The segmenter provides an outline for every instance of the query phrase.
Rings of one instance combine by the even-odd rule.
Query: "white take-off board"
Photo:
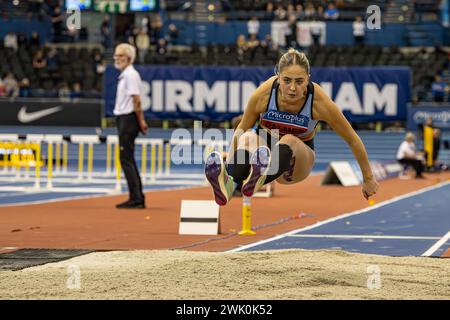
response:
[[[182,200],[181,205],[180,215],[179,234],[192,235],[217,235],[220,231],[220,207],[215,201],[193,200]]]

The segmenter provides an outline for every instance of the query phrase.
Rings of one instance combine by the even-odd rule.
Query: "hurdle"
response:
[[[154,182],[156,180],[156,176],[160,176],[163,171],[163,149],[164,141],[163,139],[145,138],[138,138],[135,143],[141,145],[141,174],[144,181],[149,175],[150,181]],[[150,162],[150,173],[151,174],[147,175],[147,155],[148,151],[147,148],[149,145],[151,149]],[[166,153],[166,157],[170,156]],[[156,166],[156,160],[158,161]],[[158,148],[158,151],[155,150]]]
[[[41,148],[41,144],[44,140],[44,134],[27,134],[26,137],[27,141],[32,143],[36,143],[37,144],[36,157],[35,180],[34,189],[40,189],[40,176]]]
[[[34,160],[33,159],[33,150],[36,151],[36,158],[34,162],[35,164],[36,173],[35,178],[36,176],[35,184],[34,188],[40,189],[39,177],[40,167],[41,164],[40,159],[40,144],[21,141],[16,141],[0,142],[0,149],[9,157],[3,158],[3,166],[11,166],[15,171],[15,177],[13,177],[9,180],[14,181],[20,179],[20,175],[21,167],[24,165],[26,169],[26,179],[28,179],[27,174],[29,170],[30,161]]]
[[[141,175],[143,178],[143,183],[147,182],[147,177],[152,182],[156,181],[156,177],[163,176],[164,170],[166,175],[168,175],[170,171],[170,145],[166,144],[163,139],[153,138],[137,138],[135,142],[136,144],[141,146]],[[113,146],[118,153],[118,135],[108,135],[106,138],[106,167],[105,176],[110,176],[112,173],[112,152]],[[148,158],[148,147],[150,147],[150,172],[147,172],[148,164],[147,166]],[[120,157],[118,156],[114,158],[120,163]],[[117,163],[115,167],[117,170]]]
[[[71,135],[70,139],[72,143],[75,143],[79,145],[78,162],[78,181],[83,180],[84,151],[84,144],[88,144],[88,157],[87,170],[88,168],[87,176],[87,180],[92,180],[93,160],[93,144],[99,144],[100,140],[99,136],[95,135]]]
[[[107,135],[106,138],[106,167],[105,176],[110,176],[112,173],[112,148],[116,145],[118,144],[118,136],[116,135]]]
[[[193,140],[189,138],[185,138],[181,139],[177,138],[171,138],[168,144],[166,144],[166,169],[165,174],[167,177],[170,173],[170,164],[171,158],[170,160],[171,149],[170,149],[172,145],[181,146],[187,146],[191,147],[193,143]]]
[[[63,140],[63,136],[59,134],[47,134],[44,136],[44,140],[47,144],[47,155],[48,153],[47,160],[47,188],[50,189],[53,187],[52,181],[53,169],[53,144],[57,145],[61,144]],[[55,153],[55,159],[57,166],[58,169],[61,169],[57,162],[60,162],[60,153],[59,155],[60,150],[58,148]]]
[[[14,142],[19,141],[19,135],[17,134],[0,134],[0,141],[9,142]],[[3,162],[4,166],[3,171],[4,173],[8,173],[8,167],[9,161],[7,160],[8,158],[9,150],[5,148],[4,150],[3,157]]]

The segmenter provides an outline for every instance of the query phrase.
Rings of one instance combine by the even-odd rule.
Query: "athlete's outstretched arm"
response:
[[[364,197],[367,199],[376,193],[378,188],[378,184],[373,175],[369,162],[367,153],[364,145],[360,138],[351,126],[338,107],[325,93],[317,84],[315,90],[317,106],[314,110],[316,115],[315,118],[324,121],[330,125],[337,133],[341,137],[345,140],[351,149],[361,169],[364,180],[362,190]]]

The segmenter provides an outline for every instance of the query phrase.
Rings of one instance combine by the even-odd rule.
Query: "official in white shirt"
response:
[[[140,132],[145,135],[148,129],[141,106],[140,90],[141,86],[141,79],[139,74],[133,66],[136,55],[136,51],[134,47],[123,42],[116,47],[114,55],[114,61],[115,67],[121,71],[117,88],[115,108],[113,112],[116,117],[116,122],[119,136],[120,154],[120,162],[124,172],[127,181],[129,192],[129,200],[117,205],[116,208],[132,208],[141,209],[145,208],[145,198],[143,193],[141,180],[134,156],[135,140]]]
[[[365,24],[361,17],[359,15],[355,20],[352,25],[353,30],[353,34],[355,42],[356,45],[360,45],[364,44],[365,32]]]
[[[416,153],[415,142],[414,144],[415,137],[412,132],[408,132],[405,137],[405,139],[400,145],[398,149],[396,157],[397,161],[404,165],[409,165],[413,166],[416,172],[416,178],[425,178],[422,174],[424,167],[420,156]]]

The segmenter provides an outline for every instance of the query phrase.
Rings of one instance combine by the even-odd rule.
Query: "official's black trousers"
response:
[[[142,184],[134,156],[135,144],[135,140],[138,135],[140,130],[136,115],[134,112],[130,114],[117,116],[116,121],[119,136],[120,156],[120,162],[127,181],[130,196],[130,200],[138,202],[144,202],[145,198],[142,189]]]
[[[409,165],[413,166],[416,172],[416,176],[421,176],[423,171],[424,171],[424,165],[423,165],[421,160],[414,159],[410,159],[404,158],[405,159],[400,159],[397,161],[403,165]]]

